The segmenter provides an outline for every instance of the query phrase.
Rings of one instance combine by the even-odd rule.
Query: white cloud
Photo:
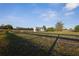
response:
[[[8,15],[3,17],[5,18],[5,19],[10,21],[11,20],[15,21],[13,20],[17,21],[21,21],[22,19],[22,21],[26,19],[26,17],[22,16],[18,16],[12,15]]]
[[[77,3],[67,3],[65,6],[66,9],[70,11],[70,10],[74,10],[75,8],[79,7],[79,4]]]
[[[6,15],[8,16],[4,16],[2,19],[1,17],[0,24],[14,24],[12,25],[19,24],[17,25],[21,24],[25,24],[27,22],[25,21],[29,22],[28,21],[26,18],[26,17],[17,16],[13,15]]]
[[[43,12],[40,14],[40,18],[42,18],[44,20],[48,21],[52,19],[52,18],[56,16],[56,12],[51,10],[47,10],[49,11]]]
[[[63,15],[67,16],[72,15],[76,13],[74,12],[68,12]]]
[[[58,6],[62,4],[60,3],[48,3],[50,7],[51,5],[53,7],[54,6]]]
[[[16,20],[21,18],[16,16],[10,15],[4,17],[10,20]]]

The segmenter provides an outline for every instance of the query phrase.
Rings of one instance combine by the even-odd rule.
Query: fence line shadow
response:
[[[19,36],[15,35],[14,33],[6,32],[6,36],[5,39],[7,40],[8,46],[5,48],[1,48],[5,50],[2,50],[5,52],[2,52],[2,56],[49,56],[54,55],[55,50],[54,52],[55,43],[56,44],[59,37],[59,36],[56,38],[54,42],[49,49],[49,50],[41,48],[40,46],[36,45],[35,45],[30,41],[29,40]],[[36,38],[35,36],[34,38],[30,38],[32,39]],[[0,54],[1,56],[1,52]],[[53,50],[53,51],[52,52],[52,50]]]
[[[27,40],[27,39],[17,36],[14,34],[6,32],[8,33],[6,33],[7,35],[6,39],[9,41],[9,46],[8,44],[7,50],[8,52],[4,55],[11,56],[43,56],[46,55],[44,56],[48,55],[46,51],[38,46],[34,46],[34,44],[32,42],[28,41]]]

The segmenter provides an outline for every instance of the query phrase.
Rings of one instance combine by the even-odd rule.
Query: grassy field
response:
[[[28,34],[28,33],[16,33],[16,32],[11,33],[11,32],[0,32],[0,55],[9,55],[9,56],[12,55],[12,56],[17,56],[18,55],[20,56],[20,55],[28,56],[29,55],[29,56],[32,56],[33,55],[33,56],[37,56],[38,55],[38,56],[43,56],[44,55],[46,56],[46,55],[58,55],[59,56],[59,55],[65,55],[66,56],[66,55],[69,56],[69,55],[71,56],[74,55],[74,56],[79,56],[79,41],[67,40],[66,39],[58,39],[55,45],[53,45],[56,39],[55,37],[45,37],[45,36],[32,35],[32,34],[39,34],[39,35],[49,35],[49,36],[52,36],[54,34],[55,36],[58,36],[54,34],[55,33],[58,34],[58,33],[55,32],[54,33],[49,33],[49,32],[42,33],[40,32],[40,33],[31,33],[31,34]],[[64,37],[68,37],[69,38],[71,37],[72,39],[73,35],[79,35],[75,33],[69,37],[69,36],[64,36]],[[49,54],[49,49],[51,48],[51,46],[53,46],[51,50],[51,54]],[[78,38],[79,39],[79,37],[74,37],[74,38]],[[65,33],[61,33],[61,34],[65,34]],[[66,35],[68,34],[66,33]],[[70,34],[69,34],[70,35]],[[62,35],[63,36],[63,35]]]
[[[79,32],[22,32],[23,33],[34,35],[40,36],[53,37],[55,36],[56,38],[59,34],[60,37],[65,38],[70,38],[71,40],[74,39],[79,39]],[[18,33],[19,33],[19,32],[18,31]],[[20,32],[20,33],[21,33],[21,32]]]
[[[62,39],[59,39],[55,45],[53,50],[52,48],[52,55],[79,55],[79,41],[75,41]],[[57,38],[44,37],[34,35],[26,34],[22,33],[24,34],[17,34],[17,35],[25,38],[29,38],[27,39],[37,45],[39,45],[43,47],[48,50],[49,48],[50,50],[50,48],[56,39]]]
[[[0,55],[5,56],[30,56],[35,55],[33,56],[38,55],[38,56],[41,55],[47,55],[47,51],[46,50],[41,48],[38,46],[33,44],[33,42],[29,41],[27,41],[29,40],[22,37],[16,35],[12,33],[4,32],[6,33],[1,33],[1,35],[0,39],[1,37],[0,42]]]

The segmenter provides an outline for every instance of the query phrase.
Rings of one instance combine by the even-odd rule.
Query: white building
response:
[[[36,27],[35,28],[34,26],[33,31],[36,32]]]
[[[32,31],[37,32],[41,32],[45,31],[43,27],[36,27],[32,29],[34,30]]]

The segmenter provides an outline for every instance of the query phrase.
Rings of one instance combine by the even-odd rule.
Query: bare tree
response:
[[[62,31],[63,29],[63,23],[60,21],[59,20],[56,24],[56,31]]]

